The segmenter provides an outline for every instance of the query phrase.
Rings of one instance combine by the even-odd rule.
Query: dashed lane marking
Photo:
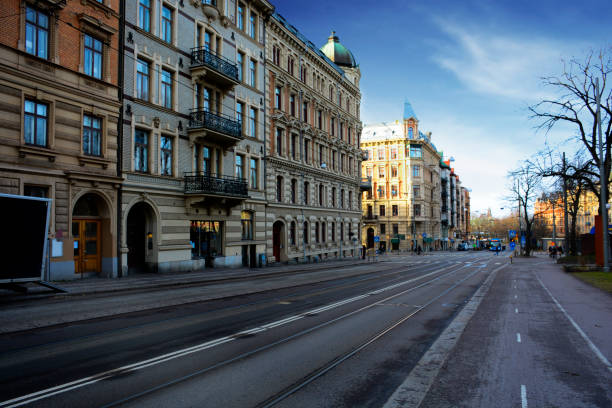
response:
[[[528,408],[527,395],[526,387],[525,385],[521,385],[521,404],[522,408]]]
[[[521,343],[521,337],[520,333],[518,333],[516,334],[517,338],[517,342],[520,343]]]

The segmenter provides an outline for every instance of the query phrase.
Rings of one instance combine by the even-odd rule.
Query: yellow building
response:
[[[362,205],[363,213],[362,242],[369,248],[374,247],[375,236],[379,237],[381,249],[407,250],[419,245],[423,248],[438,248],[441,242],[440,195],[440,155],[431,141],[431,133],[425,134],[419,131],[419,122],[410,104],[406,102],[404,106],[404,114],[403,121],[364,126],[360,146],[365,152],[365,159],[362,163],[362,175],[371,180],[371,189],[363,193]]]

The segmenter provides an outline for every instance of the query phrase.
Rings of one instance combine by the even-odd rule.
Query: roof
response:
[[[347,49],[344,45],[339,42],[339,38],[335,35],[335,31],[332,31],[327,43],[320,48],[321,51],[336,64],[340,66],[345,66],[351,68],[357,67],[356,61],[351,51]]]
[[[271,16],[280,23],[284,27],[293,34],[309,49],[319,56],[324,60],[335,70],[342,76],[344,77],[345,75],[343,70],[331,60],[309,40],[302,34],[282,16],[276,12]]]
[[[370,125],[367,125],[362,129],[361,142],[381,141],[388,140],[407,139],[403,133],[403,127],[401,123],[395,122],[391,124],[383,122],[382,123]]]

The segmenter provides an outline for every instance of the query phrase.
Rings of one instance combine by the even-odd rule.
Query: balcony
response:
[[[213,204],[231,206],[235,205],[248,198],[248,192],[247,181],[241,178],[196,172],[194,173],[185,173],[184,178],[184,193],[190,196],[189,205],[194,206],[203,206],[203,204]]]
[[[191,48],[191,72],[193,76],[205,76],[207,82],[214,83],[224,88],[230,88],[240,83],[238,75],[238,67],[236,63],[214,54],[206,47]]]
[[[198,139],[203,139],[199,141],[210,141],[218,144],[226,148],[235,145],[244,138],[242,131],[242,127],[241,123],[224,115],[220,115],[204,110],[195,110],[190,113],[188,129],[189,138],[191,143],[195,142]]]
[[[363,191],[371,191],[372,187],[372,178],[370,177],[364,177],[366,178],[361,178],[360,186],[360,190]]]
[[[378,220],[378,215],[368,214],[364,214],[363,216],[363,220],[369,220],[371,221]]]

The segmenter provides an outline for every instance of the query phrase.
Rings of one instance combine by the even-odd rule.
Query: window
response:
[[[47,147],[48,119],[48,105],[31,100],[26,99],[24,106],[24,138],[26,144]]]
[[[244,179],[243,160],[243,156],[241,155],[236,155],[235,165],[236,177],[240,179]]]
[[[413,188],[413,198],[420,198],[421,194],[420,193],[420,186],[416,185],[414,185]]]
[[[340,224],[340,241],[344,241],[344,224],[342,221]]]
[[[398,216],[399,214],[398,205],[392,205],[392,216]]]
[[[295,221],[292,221],[290,225],[289,236],[289,241],[290,245],[295,245],[296,243],[296,225]]]
[[[291,137],[291,154],[293,159],[296,160],[297,160],[298,155],[297,142],[297,137],[299,137],[295,134],[292,134]]]
[[[48,58],[49,32],[49,16],[29,6],[26,9],[26,27],[25,31],[26,43],[26,52],[33,55],[46,59]]]
[[[283,129],[277,128],[276,131],[276,151],[278,155],[282,155],[282,147],[283,133]]]
[[[281,89],[280,87],[276,87],[275,90],[275,108],[277,109],[281,109]]]
[[[379,214],[380,216],[384,216],[386,215],[385,212],[385,205],[380,205],[379,208]]]
[[[309,186],[309,182],[304,182],[304,203],[305,205],[309,205],[309,193],[310,195]]]
[[[308,122],[308,104],[307,102],[303,102],[302,110],[303,112],[302,119],[304,122]]]
[[[278,202],[282,202],[282,190],[283,180],[282,176],[277,176],[276,185],[276,197]]]
[[[162,8],[161,34],[162,40],[169,43],[172,43],[172,23],[173,19],[172,14],[172,10],[168,7],[164,5]]]
[[[258,187],[258,174],[257,167],[258,169],[257,163],[257,159],[251,158],[250,161],[250,178],[251,188],[253,189],[257,189]]]
[[[100,118],[88,115],[83,115],[83,153],[87,155],[97,156],[101,156],[101,127],[102,121]]]
[[[319,145],[319,163],[323,163],[323,145]]]
[[[393,235],[398,235],[399,233],[399,225],[397,224],[392,224],[392,231]]]
[[[296,179],[292,179],[291,182],[291,203],[295,204],[297,201],[297,181]]]
[[[340,166],[341,172],[344,172],[345,163],[346,159],[345,154],[341,154],[340,159]]]
[[[253,13],[251,11],[249,20],[250,28],[250,36],[252,39],[256,39],[257,35],[257,16]]]
[[[273,63],[277,65],[280,65],[280,48],[276,46],[273,46]]]
[[[413,177],[420,177],[420,166],[418,165],[413,165]]]
[[[240,129],[243,130],[244,126],[243,125],[243,116],[244,104],[240,102],[237,102],[236,105],[236,120],[239,124],[240,125]]]
[[[382,185],[378,187],[378,197],[381,198],[385,198],[386,196],[385,187],[386,186]]]
[[[49,197],[49,187],[30,185],[24,185],[24,191],[23,195],[26,196],[30,197],[47,198]]]
[[[239,29],[244,31],[245,15],[245,7],[242,3],[238,3],[238,8],[237,25]]]
[[[331,129],[331,135],[334,136],[335,136],[335,118],[333,117],[332,116],[330,125]]]
[[[353,197],[353,192],[351,191],[349,191],[348,196],[348,208],[351,209],[352,209]]]
[[[379,148],[378,151],[378,160],[384,160],[385,156],[385,152],[384,148]]]
[[[421,216],[421,205],[419,204],[415,204],[414,207],[414,216],[417,217]]]
[[[319,222],[316,222],[315,225],[315,242],[318,243],[320,242],[320,226]]]
[[[147,32],[151,32],[150,21],[151,9],[150,0],[139,0],[139,27],[143,30]]]
[[[335,171],[336,168],[336,156],[337,152],[336,151],[332,151],[332,166]]]
[[[384,234],[386,234],[386,224],[380,224],[380,231],[381,235]]]
[[[343,189],[341,189],[340,194],[340,208],[344,208],[345,206],[345,190]]]
[[[302,66],[300,72],[300,80],[304,83],[306,83],[307,74],[307,70],[305,66]]]
[[[288,56],[288,62],[287,69],[288,73],[292,76],[294,75],[294,59],[290,56]]]
[[[413,139],[414,137],[414,131],[412,127],[409,127],[408,130],[408,135],[409,139]]]
[[[137,69],[136,92],[136,97],[140,99],[147,100],[149,99],[149,63],[140,59],[137,59]]]
[[[256,63],[252,58],[249,62],[249,72],[250,78],[249,85],[254,88],[256,88],[257,83],[256,78]]]
[[[378,177],[380,178],[384,178],[385,176],[385,170],[384,166],[378,166],[378,174],[379,172]]]
[[[306,139],[304,139],[304,162],[307,163],[309,162],[309,148],[310,140]]]
[[[396,178],[398,175],[398,169],[397,165],[392,165],[391,168],[391,176],[392,178]]]
[[[293,116],[297,115],[296,114],[295,104],[296,102],[296,98],[294,94],[290,95],[290,114]]]
[[[410,147],[410,157],[419,158],[423,157],[422,156],[422,149],[421,145],[417,144],[411,144]]]
[[[373,171],[372,167],[368,167],[367,169],[366,167],[366,176],[371,179],[372,177]]]
[[[249,110],[249,136],[256,138],[257,132],[257,119],[256,121],[257,116],[257,112],[255,108],[251,107]]]
[[[323,123],[323,117],[322,110],[318,110],[317,115],[318,129],[322,129]]]
[[[325,242],[327,237],[326,223],[324,222],[322,222],[321,227],[321,238],[322,242]]]
[[[238,80],[242,82],[244,78],[244,54],[238,51],[237,56]]]
[[[303,224],[303,241],[306,245],[309,241],[308,236],[309,235],[308,226],[308,222],[305,221]]]
[[[135,132],[134,149],[134,170],[140,172],[148,172],[148,139],[149,135],[147,131],[137,129]]]
[[[391,194],[393,198],[396,198],[398,195],[398,186],[396,185],[392,185],[391,188]]]
[[[397,159],[397,149],[396,147],[392,147],[390,151],[390,155],[391,157],[389,158],[393,159]]]
[[[168,136],[161,136],[160,145],[160,161],[161,159],[160,167],[161,175],[172,176],[172,153],[173,147],[172,138]]]
[[[210,174],[211,167],[211,163],[210,150],[208,147],[204,146],[202,148],[202,172],[207,175]]]
[[[166,70],[162,69],[161,74],[161,100],[162,104],[165,108],[172,109],[173,105],[172,100],[172,87],[173,83],[172,78],[172,73]]]
[[[101,79],[102,75],[102,42],[90,36],[85,34],[84,37],[84,73],[97,79]]]
[[[324,205],[324,187],[321,183],[319,186],[319,205],[322,206]]]
[[[246,211],[241,211],[241,240],[253,240],[253,216],[252,212]]]
[[[205,50],[209,51],[210,53],[211,49],[211,33],[207,31],[205,31],[204,38],[204,46]]]
[[[336,230],[335,226],[335,222],[332,222],[331,225],[331,237],[332,241],[335,241],[335,234]]]

